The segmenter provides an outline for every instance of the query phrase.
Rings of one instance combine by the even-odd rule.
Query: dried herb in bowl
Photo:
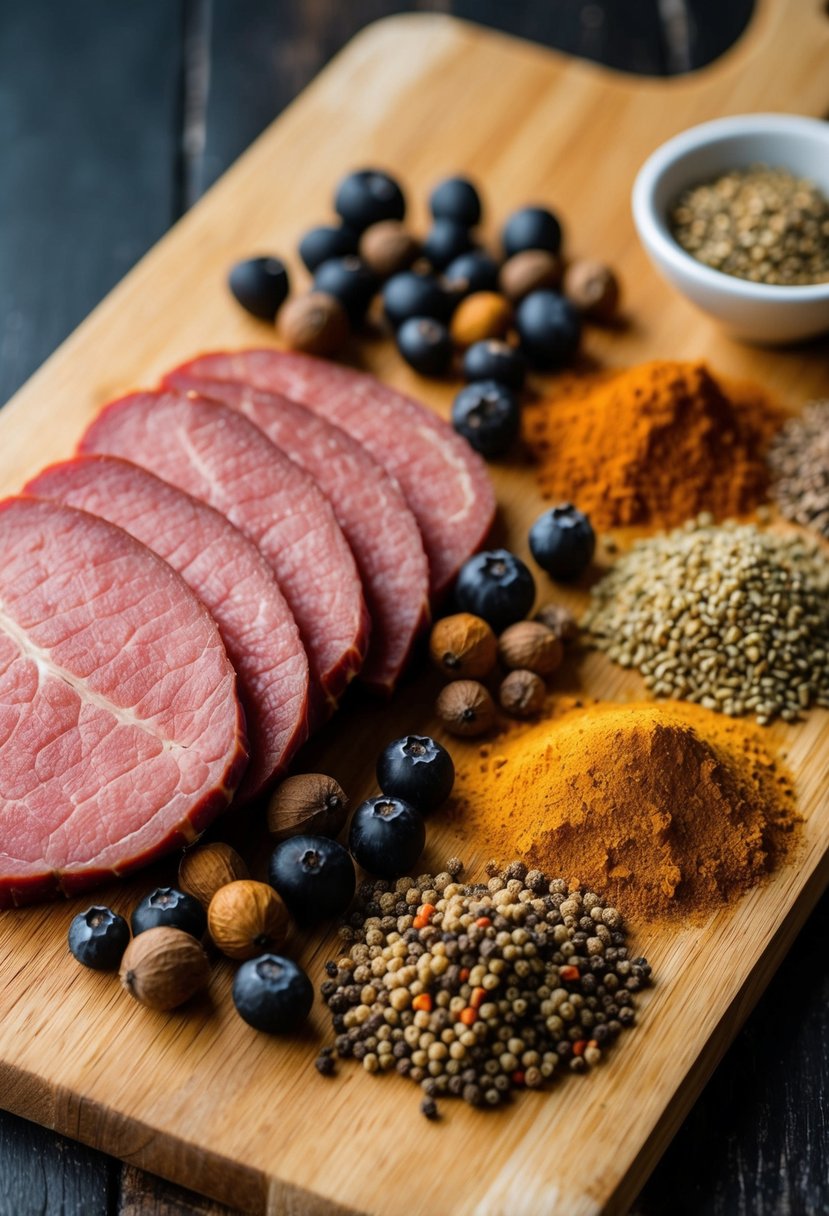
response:
[[[714,180],[686,189],[671,209],[669,223],[673,236],[685,251],[702,263],[727,274],[760,283],[788,286],[815,284],[829,281],[829,201],[816,185],[783,169],[758,165],[745,170],[733,170]]]

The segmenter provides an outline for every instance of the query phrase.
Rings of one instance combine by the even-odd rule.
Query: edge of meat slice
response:
[[[496,506],[493,486],[483,459],[438,414],[367,373],[308,355],[271,348],[208,352],[175,367],[161,383],[168,384],[185,375],[240,382],[269,392],[280,393],[299,402],[348,432],[396,479],[418,523],[429,562],[432,598],[437,599],[448,589],[464,561],[481,546],[493,522]]]
[[[219,512],[144,469],[116,456],[84,455],[48,467],[26,485],[24,493],[88,511],[124,529],[166,561],[182,576],[214,618],[238,678],[238,689],[246,717],[251,760],[236,796],[238,802],[253,798],[272,783],[307,736],[308,663],[296,623],[270,569],[258,549]]]
[[[215,624],[203,604],[170,566],[122,529],[84,511],[40,499],[17,497],[0,501],[0,534],[5,546],[0,583],[0,906],[18,905],[62,893],[69,895],[145,864],[173,848],[189,844],[229,803],[247,761],[243,715],[236,693],[236,678]]]
[[[264,392],[236,382],[225,382],[184,376],[173,378],[174,387],[216,400],[237,410],[262,430],[269,439],[312,476],[328,499],[357,561],[373,625],[368,654],[359,678],[376,692],[390,695],[409,657],[416,637],[429,622],[429,568],[418,525],[396,483],[364,448],[339,427],[283,395]]]
[[[179,392],[136,392],[107,405],[86,431],[79,444],[79,452],[109,454],[133,461],[221,512],[259,548],[272,570],[296,620],[308,656],[312,678],[311,724],[316,725],[333,709],[345,686],[361,667],[368,644],[369,619],[355,560],[326,498],[308,474],[276,448],[251,422],[228,407]]]

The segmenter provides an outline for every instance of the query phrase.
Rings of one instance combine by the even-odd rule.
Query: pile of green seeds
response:
[[[486,884],[467,884],[456,881],[462,865],[454,858],[442,874],[363,884],[357,911],[342,932],[349,953],[328,965],[322,994],[332,1015],[336,1046],[324,1050],[316,1064],[321,1073],[334,1072],[334,1056],[358,1059],[368,1073],[395,1071],[421,1084],[425,1096],[421,1108],[427,1118],[437,1115],[436,1098],[457,1095],[476,1107],[499,1106],[518,1088],[538,1089],[558,1072],[585,1072],[597,1065],[620,1032],[635,1021],[634,993],[649,983],[650,968],[644,958],[629,959],[621,915],[594,893],[570,889],[567,883],[515,862],[502,872],[490,863]]]
[[[791,419],[778,433],[769,450],[769,463],[773,478],[772,493],[782,512],[787,518],[813,529],[829,540],[829,399],[809,404],[800,416]]]
[[[639,542],[593,590],[593,602],[583,622],[593,644],[623,666],[637,668],[655,695],[683,699],[735,716],[753,713],[761,726],[778,716],[792,722],[813,704],[829,706],[829,565],[816,544],[796,536],[764,532],[752,525],[714,524],[702,517],[678,530]]]
[[[710,182],[687,189],[679,198],[668,216],[672,233],[680,245],[702,263],[730,275],[762,283],[792,286],[819,283],[829,279],[829,201],[813,183],[797,177],[786,170],[760,166],[744,170],[734,170]]]

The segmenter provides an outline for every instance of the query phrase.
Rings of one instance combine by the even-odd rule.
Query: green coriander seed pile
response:
[[[594,893],[571,889],[564,879],[552,879],[518,861],[501,871],[491,863],[487,884],[459,883],[460,863],[454,858],[442,874],[363,884],[358,909],[341,933],[350,951],[328,966],[321,992],[331,1013],[336,1046],[323,1050],[316,1065],[323,1074],[335,1071],[334,1056],[359,1060],[368,1073],[395,1071],[421,1084],[425,1096],[421,1108],[427,1118],[437,1115],[436,1098],[455,1095],[475,1106],[500,1106],[518,1088],[538,1089],[559,1071],[585,1072],[596,1066],[621,1031],[635,1022],[634,994],[649,983],[650,968],[644,958],[629,958],[621,915]]]
[[[763,532],[754,526],[728,523],[717,527],[702,517],[675,531],[638,542],[593,590],[591,606],[582,623],[593,644],[623,666],[637,668],[655,695],[683,699],[735,716],[753,713],[761,726],[778,716],[790,722],[814,704],[829,706],[829,564],[815,543],[797,536]]]
[[[813,529],[829,540],[829,400],[814,401],[806,407],[801,415],[788,421],[773,440],[769,452],[769,463],[772,474],[772,493],[782,512],[787,518]]]
[[[726,274],[766,284],[800,285],[824,282],[829,278],[829,201],[814,184],[783,169],[758,166],[745,170],[734,170],[711,182],[686,189],[672,208],[669,218],[671,232],[679,244],[699,261]]]

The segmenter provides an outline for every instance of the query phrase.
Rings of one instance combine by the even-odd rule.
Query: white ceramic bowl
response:
[[[729,170],[759,163],[784,168],[811,180],[829,197],[829,123],[815,119],[781,114],[756,114],[719,119],[691,128],[660,146],[647,160],[636,177],[632,197],[633,215],[640,239],[657,270],[699,308],[721,322],[734,336],[757,343],[791,343],[829,331],[829,282],[803,286],[783,286],[753,283],[707,267],[683,250],[670,233],[666,216],[670,207],[685,188],[713,179]]]

